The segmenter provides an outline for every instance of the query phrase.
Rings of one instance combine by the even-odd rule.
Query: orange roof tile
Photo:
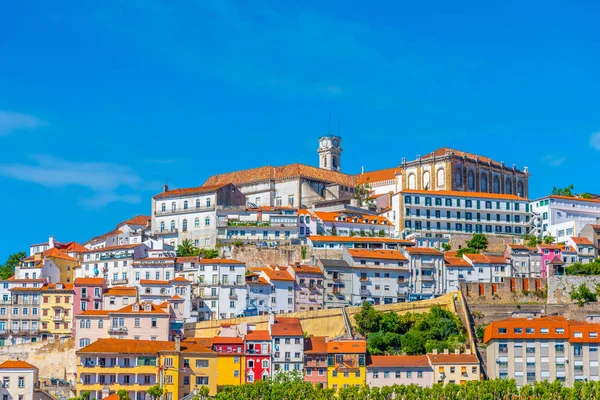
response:
[[[558,195],[551,195],[547,197],[549,198],[556,199],[562,199],[575,201],[588,202],[592,202],[596,203],[600,202],[600,199],[587,199],[579,197],[560,196]]]
[[[321,221],[328,222],[337,222],[354,223],[366,225],[393,225],[387,218],[380,216],[375,215],[361,214],[363,218],[352,217],[347,214],[356,214],[358,213],[333,212],[313,211],[313,214],[317,216]]]
[[[214,264],[246,264],[242,261],[237,260],[222,258],[215,258],[211,259],[200,259],[199,262],[201,264],[211,265]]]
[[[307,265],[298,265],[294,264],[290,266],[292,270],[296,273],[307,274],[314,274],[323,275],[323,273],[319,267]]]
[[[587,238],[583,237],[571,237],[571,240],[577,245],[587,245],[591,246],[595,245]]]
[[[401,169],[397,167],[385,169],[366,172],[362,173],[358,175],[355,175],[357,184],[362,184],[383,182],[390,181],[395,181],[397,175],[401,175]]]
[[[304,338],[304,354],[323,354],[327,353],[327,343],[328,337],[324,336],[312,336],[314,337]]]
[[[167,300],[171,301],[184,301],[184,299],[177,295],[174,295]]]
[[[290,273],[286,271],[276,270],[269,267],[265,267],[263,268],[253,268],[253,270],[260,270],[264,272],[271,281],[295,281],[295,280],[291,275]]]
[[[330,183],[334,183],[354,187],[357,179],[353,176],[338,172],[297,163],[278,167],[266,166],[211,176],[203,185],[214,185],[231,183],[237,186],[250,183],[273,180],[278,181],[286,179],[303,178]]]
[[[109,289],[105,292],[105,295],[110,296],[133,296],[137,295],[137,290],[135,287],[123,286],[116,286]]]
[[[181,276],[177,276],[177,277],[170,281],[172,282],[189,283],[191,282],[185,278]]]
[[[121,314],[125,313],[130,314],[160,314],[169,315],[155,304],[149,303],[139,304],[139,311],[132,310],[135,303],[126,306],[120,309],[115,311],[111,311],[111,313],[116,313]],[[151,311],[145,311],[145,306],[150,305],[151,307]]]
[[[274,324],[270,325],[271,329],[271,336],[303,336],[303,332],[302,327],[298,318],[292,318],[276,317]]]
[[[141,225],[146,226],[151,220],[151,216],[138,215],[128,220],[122,222],[117,225],[117,229],[125,225]]]
[[[106,353],[114,354],[118,353],[125,354],[158,354],[159,351],[170,351],[174,350],[175,343],[168,341],[135,340],[131,339],[111,339],[99,339],[75,353],[80,354],[101,353],[108,354]]]
[[[105,283],[103,278],[76,278],[74,282],[75,287],[76,286],[89,285],[97,286],[101,286]]]
[[[528,247],[524,245],[518,244],[509,244],[508,246],[514,249],[523,250],[528,250]]]
[[[256,330],[252,331],[246,335],[246,341],[266,341],[271,340],[271,336],[268,330]]]
[[[52,248],[43,252],[42,255],[49,258],[57,258],[75,262],[76,262],[77,264],[78,260],[68,255],[62,251],[55,247]]]
[[[385,367],[389,368],[412,367],[430,367],[429,358],[425,355],[415,355],[411,356],[405,355],[400,356],[370,356],[367,364],[367,368],[376,368]]]
[[[338,340],[334,341],[329,341],[327,344],[327,353],[366,353],[366,341],[362,340]]]
[[[486,257],[491,264],[509,264],[509,263],[504,257],[496,256],[486,256]]]
[[[213,345],[226,344],[242,344],[244,343],[243,338],[239,337],[229,337],[215,336],[213,339]]]
[[[190,256],[188,257],[178,257],[176,258],[176,262],[180,263],[193,262],[198,262],[199,260],[199,256]]]
[[[491,339],[520,339],[524,340],[530,338],[541,337],[549,339],[567,339],[569,334],[569,323],[563,316],[553,316],[551,317],[546,317],[527,319],[529,318],[509,318],[489,323],[484,332],[484,343],[488,343]],[[548,334],[540,335],[540,328],[548,328]],[[534,334],[526,334],[526,328],[534,328]],[[556,333],[555,328],[562,328],[564,333]],[[520,333],[516,333],[515,328],[520,328]],[[499,333],[503,330],[507,333]]]
[[[66,284],[62,284],[62,289],[58,289],[57,286],[58,285],[62,283],[58,283],[52,284],[54,283],[49,283],[44,285],[41,289],[44,291],[72,291],[74,286],[73,284],[67,283]]]
[[[36,367],[24,361],[20,360],[7,360],[0,364],[0,369],[37,369]]]
[[[156,280],[149,280],[143,279],[139,281],[141,285],[170,285],[171,283],[170,281]]]
[[[74,316],[77,318],[83,316],[108,316],[108,315],[110,311],[106,310],[84,310],[86,311],[82,311],[78,314]]]
[[[102,400],[120,400],[120,398],[118,394],[114,393],[106,397],[101,399]]]
[[[160,198],[176,196],[189,195],[199,194],[206,193],[215,192],[227,184],[208,185],[205,183],[204,185],[197,187],[187,188],[171,189],[165,192],[160,193],[153,196],[153,198]]]
[[[181,344],[181,349],[182,353],[211,353],[215,355],[216,357],[216,352],[215,352],[209,348],[212,344],[212,343],[208,345],[195,342],[189,341],[182,341]]]
[[[391,238],[369,237],[361,237],[339,236],[308,236],[307,238],[314,242],[329,242],[352,243],[395,243],[401,245],[410,246],[414,246],[414,242],[408,240]]]
[[[455,257],[453,257],[445,255],[444,259],[445,261],[446,266],[451,267],[465,267],[472,268],[472,265],[465,260],[461,258]]]
[[[486,164],[490,163],[497,167],[504,165],[491,159],[487,157],[483,156],[476,155],[472,153],[451,149],[452,148],[443,147],[436,150],[421,157],[421,160],[425,160],[433,157],[437,158],[445,156],[448,153],[456,157],[465,157],[473,160],[478,159],[480,163]]]
[[[382,250],[378,249],[374,250],[358,249],[346,249],[346,250],[352,258],[378,259],[390,260],[409,261],[403,254],[396,250]]]
[[[441,256],[444,254],[438,250],[432,248],[424,247],[408,247],[405,249],[408,254],[413,255],[434,255]]]
[[[472,198],[490,199],[497,200],[527,201],[527,199],[515,195],[499,194],[494,193],[474,192],[452,191],[441,191],[422,190],[406,189],[401,192],[403,194],[418,194],[432,196],[447,196],[451,197]]]
[[[175,257],[146,257],[142,258],[139,258],[133,261],[136,263],[142,261],[163,261],[166,263],[171,263],[175,262]]]
[[[431,365],[436,364],[434,365],[443,364],[479,364],[479,360],[475,354],[426,354],[429,359]]]
[[[65,245],[60,247],[66,252],[69,253],[82,253],[87,251],[88,249],[80,244],[76,242],[70,242]]]

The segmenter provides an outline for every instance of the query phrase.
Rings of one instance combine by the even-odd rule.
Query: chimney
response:
[[[175,352],[179,353],[181,350],[181,340],[179,335],[176,335],[174,339],[175,345]]]
[[[108,386],[104,386],[102,389],[102,398],[106,398],[109,397],[110,393],[110,387]]]
[[[364,166],[362,166],[361,169],[361,173],[364,174]]]
[[[454,352],[456,354],[460,354],[460,349],[458,348],[456,348]]]
[[[447,348],[443,350],[443,354],[447,354],[445,355],[449,354],[449,350]]]
[[[269,326],[274,325],[275,323],[274,313],[273,315],[272,311],[269,315]]]
[[[50,236],[48,242],[50,250],[52,248],[54,248],[55,244],[54,237],[52,236]]]
[[[435,349],[432,349],[432,354],[438,354],[438,352],[437,348],[433,348]]]
[[[163,192],[168,192],[169,189],[167,184],[164,184],[163,188]]]

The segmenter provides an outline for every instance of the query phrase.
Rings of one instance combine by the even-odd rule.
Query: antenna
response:
[[[331,134],[331,113],[329,113],[328,129],[328,134]]]

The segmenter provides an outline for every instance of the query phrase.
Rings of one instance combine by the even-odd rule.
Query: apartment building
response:
[[[592,262],[597,258],[597,251],[596,247],[592,241],[585,237],[572,237],[568,239],[567,244],[576,252],[577,258],[577,262],[584,264]]]
[[[41,288],[40,293],[42,301],[40,306],[41,310],[40,320],[42,340],[53,339],[57,339],[71,336],[73,327],[73,301],[74,295],[73,284],[54,283],[48,283]]]
[[[327,387],[337,392],[341,388],[353,386],[362,387],[366,382],[366,340],[332,340],[327,343],[327,355],[328,359],[327,376]]]
[[[302,213],[306,224],[307,218],[314,223],[313,227],[304,236],[310,236],[310,233],[327,236],[337,236],[348,237],[352,236],[365,237],[390,237],[394,231],[394,226],[388,219],[383,216],[375,215],[367,210],[355,211],[351,210],[337,211],[323,211],[303,210]]]
[[[272,285],[258,272],[252,272],[250,269],[246,276],[246,284],[248,293],[247,302],[247,307],[245,311],[245,315],[267,315],[271,310],[271,296],[274,295]]]
[[[597,252],[600,251],[600,224],[585,224],[582,229],[579,236],[587,238],[590,242],[596,246]]]
[[[518,386],[545,380],[551,381],[558,380],[568,387],[579,381],[591,381],[599,379],[598,354],[600,325],[597,317],[591,316],[585,321],[570,321],[561,316],[551,317],[510,318],[490,323],[485,331],[484,340],[487,346],[487,374],[492,378],[515,379]]]
[[[324,336],[314,336],[304,339],[304,380],[313,384],[318,387],[327,388],[327,347],[328,337]]]
[[[271,286],[271,296],[269,306],[270,311],[278,314],[283,313],[295,312],[295,279],[288,271],[288,267],[278,266],[274,267],[268,266],[269,267],[255,268],[251,268],[251,272],[258,272]]]
[[[295,285],[294,289],[295,297],[294,301],[296,310],[300,312],[307,311],[319,310],[323,309],[324,299],[323,300],[324,288],[324,276],[322,270],[315,266],[293,264],[287,269],[295,280]]]
[[[273,356],[272,354],[273,375],[281,372],[294,371],[302,371],[304,358],[304,339],[302,327],[298,318],[293,318],[275,317],[271,313],[269,324],[269,329],[273,342]]]
[[[414,242],[408,240],[392,238],[368,237],[362,237],[352,236],[348,237],[336,236],[307,236],[307,244],[314,249],[319,250],[323,249],[340,250],[344,248],[377,249],[397,250],[404,247],[411,246],[415,246]]]
[[[468,352],[462,354],[457,349],[454,354],[446,350],[439,354],[434,348],[434,352],[426,355],[433,370],[434,375],[433,379],[434,383],[449,384],[464,384],[470,381],[477,381],[481,379],[480,362],[476,355]]]
[[[217,390],[224,386],[235,385],[240,385],[246,382],[246,375],[244,339],[241,337],[228,337],[218,336],[213,338],[212,345],[212,350],[217,353]]]
[[[116,225],[115,229],[102,235],[97,236],[91,239],[84,244],[87,249],[96,249],[104,247],[108,247],[131,244],[141,243],[147,240],[150,233],[151,217],[149,216],[138,215],[130,219],[122,222]]]
[[[74,292],[73,303],[73,314],[77,315],[86,310],[103,310],[103,301],[104,293],[107,288],[103,278],[78,278],[74,280],[73,288]]]
[[[392,386],[401,381],[403,385],[417,385],[420,387],[430,387],[434,382],[434,376],[433,369],[429,362],[429,358],[425,355],[417,355],[411,356],[402,355],[398,356],[367,356],[366,373],[366,384],[371,387],[377,387]]]
[[[473,266],[474,281],[478,282],[497,283],[501,282],[513,276],[512,265],[509,260],[503,257],[493,256],[481,254],[464,254],[463,258]]]
[[[506,248],[504,256],[512,265],[514,277],[531,278],[537,278],[541,277],[542,268],[541,253],[537,247],[530,247],[519,244],[509,244]]]
[[[0,331],[3,322],[6,322],[7,330],[9,329],[10,341],[11,344],[19,344],[23,343],[36,342],[40,337],[41,290],[42,290],[41,284],[35,288],[36,281],[29,286],[25,282],[23,286],[10,288],[12,304],[6,306],[9,316],[3,321],[2,308],[0,306]]]
[[[352,304],[353,288],[353,267],[344,260],[319,258],[316,265],[323,270],[325,281],[324,308],[332,308],[341,307]]]
[[[88,250],[83,256],[82,266],[76,270],[76,278],[82,277],[87,278],[102,277],[105,281],[108,287],[127,284],[133,285],[133,263],[134,259],[138,259],[145,258],[147,252],[150,248],[147,244],[143,243],[130,244],[104,247]]]
[[[245,383],[252,383],[259,380],[265,380],[271,377],[271,355],[272,339],[268,330],[254,330],[247,333],[245,337],[245,358],[246,366]]]
[[[266,206],[260,207],[253,205],[250,207],[246,206],[236,207],[227,207],[223,209],[217,210],[217,242],[221,244],[231,244],[237,242],[267,246],[275,244],[288,244],[298,240],[298,210],[291,207],[276,207]]]
[[[435,249],[429,248],[406,247],[400,251],[408,260],[408,264],[410,271],[410,277],[408,289],[408,297],[409,301],[425,299],[436,297],[446,292],[446,283],[444,270],[445,266],[444,257],[443,253]]]
[[[0,364],[0,376],[2,380],[2,384],[0,388],[0,395],[3,399],[20,400],[30,400],[44,398],[41,394],[36,393],[39,386],[38,373],[38,368],[22,360],[6,360]]]
[[[460,283],[477,282],[477,274],[474,273],[473,265],[463,258],[446,255],[444,256],[445,270],[445,289],[447,292],[451,292],[460,290]]]
[[[246,268],[244,263],[236,260],[224,259],[203,259],[198,262],[198,296],[195,300],[198,310],[198,319],[203,320],[232,318],[243,313],[246,309],[247,288],[245,282],[245,278]]]
[[[400,199],[400,210],[402,210],[397,230],[405,236],[412,233],[419,232],[435,236],[439,235],[457,233],[484,233],[490,235],[523,235],[529,233],[531,225],[528,200],[512,194],[503,194],[453,191],[404,190]]]
[[[135,302],[137,298],[138,294],[138,288],[129,286],[114,286],[116,287],[109,288],[104,292],[103,303],[102,309],[107,310],[118,310]]]
[[[535,234],[538,236],[545,236],[550,235],[554,237],[558,243],[565,243],[571,237],[578,236],[583,228],[587,224],[598,224],[600,220],[600,199],[587,199],[554,195],[543,197],[531,202],[531,208],[535,221]]]

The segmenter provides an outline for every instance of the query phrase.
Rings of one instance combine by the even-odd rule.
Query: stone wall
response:
[[[267,265],[288,265],[301,261],[302,256],[301,251],[301,246],[297,245],[291,245],[287,246],[281,246],[276,249],[262,248],[258,248],[254,246],[241,246],[237,247],[233,246],[223,248],[223,253],[229,258],[245,262],[248,267],[259,267]]]
[[[486,253],[504,253],[507,245],[515,243],[515,238],[512,236],[506,236],[486,235],[488,240],[488,248]],[[468,247],[466,242],[472,238],[472,235],[464,234],[452,234],[449,243],[454,251],[464,248]]]
[[[594,293],[596,292],[596,288],[600,283],[600,276],[568,276],[552,276],[548,278],[548,304],[575,303],[570,298],[569,294],[573,287],[577,288],[580,284],[584,284]]]
[[[461,283],[461,291],[469,305],[476,304],[502,304],[533,303],[546,304],[546,279],[532,278],[510,278],[501,283]]]
[[[35,366],[39,369],[39,374],[40,380],[45,380],[54,377],[74,381],[76,369],[75,340],[73,339],[62,340],[49,342],[41,342],[22,344],[0,347],[0,362],[12,359],[17,359],[25,361]]]

